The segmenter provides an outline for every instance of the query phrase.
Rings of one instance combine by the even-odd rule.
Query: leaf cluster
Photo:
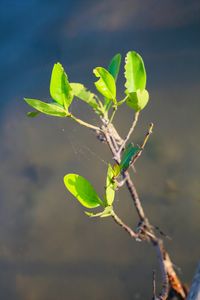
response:
[[[118,101],[117,96],[117,89],[116,84],[121,64],[121,54],[116,54],[111,61],[107,69],[102,67],[98,67],[94,68],[93,73],[99,79],[94,84],[97,90],[103,98],[101,101],[99,97],[90,91],[81,83],[70,83],[67,75],[63,67],[60,63],[56,63],[53,68],[52,71],[50,83],[50,89],[51,101],[47,103],[37,99],[25,98],[25,101],[37,111],[27,113],[29,117],[35,117],[40,113],[58,117],[71,117],[71,114],[69,110],[71,105],[74,100],[81,100],[88,104],[97,114],[104,118],[108,118],[108,114],[111,107],[116,110],[118,106],[122,105],[124,102],[135,111],[140,111],[145,107],[149,99],[148,93],[146,89],[146,73],[143,61],[140,55],[134,51],[129,51],[126,56],[124,68],[125,70],[124,74],[125,78],[125,98]]]
[[[52,116],[61,117],[69,117],[83,125],[87,124],[73,116],[70,108],[73,101],[83,101],[93,109],[96,114],[97,114],[108,123],[112,121],[113,117],[119,106],[125,104],[138,113],[146,106],[149,99],[149,95],[146,89],[146,70],[141,56],[136,51],[129,51],[125,57],[124,72],[125,82],[124,99],[117,99],[117,81],[121,65],[121,55],[117,54],[113,57],[107,69],[99,66],[93,69],[93,73],[97,79],[94,83],[99,96],[90,91],[81,83],[70,82],[68,76],[63,67],[60,63],[56,63],[53,67],[50,82],[50,91],[51,101],[48,103],[37,99],[25,98],[26,102],[36,110],[28,113],[28,117],[36,117],[41,113]],[[103,211],[97,214],[86,212],[90,216],[99,216],[104,217],[112,214],[112,207],[115,196],[115,192],[117,188],[117,183],[116,178],[125,172],[129,167],[134,158],[142,148],[135,146],[131,143],[125,149],[122,155],[121,162],[112,166],[109,163],[108,167],[105,186],[105,194],[100,198],[91,183],[83,177],[77,174],[67,174],[64,178],[64,183],[69,192],[86,208],[95,208],[99,206],[103,207]],[[112,109],[112,116],[109,115]]]

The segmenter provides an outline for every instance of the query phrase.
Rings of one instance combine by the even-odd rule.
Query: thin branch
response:
[[[112,210],[111,215],[115,222],[125,230],[131,237],[136,239],[137,240],[139,238],[137,233],[136,233],[128,226],[120,219],[114,211],[113,212]]]
[[[113,120],[117,110],[117,106],[114,106],[113,109],[113,111],[109,121],[109,123],[112,123]]]
[[[171,240],[173,239],[169,236],[158,227],[159,226],[153,225],[152,227],[157,231],[158,231],[159,234],[165,238],[169,240]]]
[[[152,123],[150,123],[149,128],[145,136],[145,138],[141,147],[143,150],[148,140],[150,135],[152,134],[153,130],[153,128],[154,124]]]
[[[75,121],[84,126],[88,128],[99,132],[100,131],[101,131],[100,127],[95,126],[84,121],[78,118],[71,114],[70,117]]]
[[[116,152],[115,148],[116,146],[115,142],[114,144],[113,141],[113,136],[111,140],[111,136],[107,129],[107,127],[106,129],[103,125],[102,128],[102,129],[104,133],[106,141],[110,149],[112,154],[114,155]],[[116,159],[115,161],[118,163],[120,163],[120,161]]]
[[[135,165],[134,164],[139,157],[140,157],[142,153],[149,138],[153,131],[153,128],[154,124],[152,123],[150,123],[148,130],[146,134],[143,142],[141,146],[141,150],[136,154],[131,164],[131,165]]]
[[[125,146],[130,137],[133,132],[138,121],[139,116],[139,112],[136,112],[134,118],[132,125],[126,137],[119,150],[118,149],[118,154],[119,156],[121,152]]]
[[[117,151],[119,147],[124,141],[118,133],[112,123],[110,123],[107,125],[107,129],[110,136],[115,139],[116,145],[116,146],[115,150]]]
[[[131,179],[129,174],[127,170],[124,174],[124,178],[126,179],[126,184],[129,191],[131,195],[132,200],[133,199],[136,210],[140,219],[140,221],[146,221],[147,219],[144,211],[140,200],[136,189],[132,180]]]

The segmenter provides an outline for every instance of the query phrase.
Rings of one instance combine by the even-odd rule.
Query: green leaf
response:
[[[67,75],[64,70],[64,69],[60,63],[56,63],[53,68],[51,76],[50,85],[50,94],[53,99],[62,106],[63,106],[67,109],[68,109],[73,99],[73,96],[72,89],[68,81],[68,79]]]
[[[93,71],[96,77],[100,77],[100,79],[94,83],[98,91],[105,97],[112,100],[116,105],[116,86],[115,81],[112,75],[105,69],[101,67],[98,67],[93,70]]]
[[[41,113],[38,111],[31,111],[33,112],[28,112],[27,115],[28,117],[32,118],[36,117]]]
[[[116,54],[112,59],[110,62],[109,67],[108,65],[108,70],[111,75],[112,75],[115,80],[116,83],[118,75],[120,69],[121,61],[121,54]],[[106,98],[104,100],[105,104],[104,102],[104,108],[106,112],[109,110],[112,104],[112,101],[110,99]]]
[[[106,201],[109,206],[112,205],[112,204],[114,200],[115,194],[115,190],[116,184],[114,180],[113,181],[114,176],[114,172],[111,165],[109,164],[108,163],[108,168],[106,182]]]
[[[114,178],[117,178],[121,171],[120,165],[116,164],[114,164],[113,167],[113,174]]]
[[[45,114],[60,117],[64,117],[68,116],[67,112],[61,107],[60,106],[56,104],[46,103],[36,99],[32,99],[27,98],[23,99],[32,107],[41,112]]]
[[[112,59],[109,65],[108,70],[115,80],[116,82],[117,80],[117,78],[119,73],[121,62],[121,53],[120,55],[119,53],[115,55]]]
[[[136,92],[130,93],[129,92],[128,97],[126,101],[127,105],[133,109],[137,112],[137,111],[141,111],[147,104],[149,100],[149,94],[147,90],[137,90]]]
[[[95,111],[98,110],[99,107],[97,102],[96,101],[96,95],[89,91],[83,84],[77,83],[70,83],[70,85],[73,91],[73,94],[78,98],[85,102],[95,110]]]
[[[85,211],[85,214],[89,217],[100,217],[101,216],[103,212],[96,213]]]
[[[129,94],[137,91],[138,90],[144,90],[146,86],[146,73],[144,63],[141,56],[137,53],[134,51],[129,51],[126,56],[125,63],[125,75],[126,81],[125,86]]]
[[[121,171],[126,171],[129,167],[134,157],[141,149],[141,148],[137,146],[135,148],[133,144],[134,143],[130,143],[125,149],[122,155],[120,166]]]
[[[112,215],[113,207],[111,206],[107,206],[104,210],[100,216],[101,218],[108,217]]]
[[[85,214],[90,217],[108,217],[112,215],[112,210],[113,210],[112,206],[107,206],[102,212],[96,213],[89,212],[85,211]]]
[[[68,174],[64,176],[64,183],[66,187],[73,196],[84,206],[88,208],[94,208],[99,206],[100,205],[104,206],[104,204],[93,187],[89,181],[88,181],[83,177],[77,174]]]

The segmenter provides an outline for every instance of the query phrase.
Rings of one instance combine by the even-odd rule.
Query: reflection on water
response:
[[[0,154],[0,294],[2,299],[8,300],[103,299],[143,299],[151,296],[151,285],[152,269],[158,267],[154,249],[149,245],[134,242],[109,219],[101,220],[88,219],[79,205],[65,190],[62,179],[67,172],[78,172],[92,181],[98,191],[102,194],[106,167],[102,160],[109,161],[111,156],[105,146],[96,141],[94,134],[68,121],[41,116],[36,119],[27,119],[24,112],[29,109],[21,100],[24,96],[48,98],[48,82],[52,64],[58,60],[65,64],[72,80],[85,82],[92,81],[92,68],[98,64],[106,64],[111,55],[118,51],[125,52],[131,48],[142,52],[147,64],[151,102],[149,106],[144,112],[135,134],[135,142],[139,143],[150,121],[155,121],[155,130],[143,156],[137,164],[137,172],[135,180],[145,208],[153,224],[158,226],[174,239],[165,242],[173,260],[181,269],[181,277],[189,284],[199,257],[199,234],[200,191],[199,178],[200,170],[199,153],[200,149],[199,134],[199,40],[196,36],[199,28],[196,19],[191,17],[191,11],[198,11],[200,5],[195,1],[191,1],[186,10],[178,3],[179,23],[173,15],[168,24],[166,20],[160,20],[158,11],[151,14],[142,26],[146,10],[137,1],[116,1],[116,6],[121,9],[121,14],[111,9],[113,1],[96,5],[91,1],[85,1],[85,6],[79,1],[60,1],[59,4],[53,1],[24,1],[16,2],[11,0],[1,4],[1,26],[2,46],[0,50],[1,58],[1,100],[2,105],[0,138],[1,142]],[[130,225],[135,226],[137,221],[128,193],[123,189],[117,197],[116,208]],[[120,126],[120,134],[125,134],[132,116],[125,108],[121,117],[116,117],[116,126]],[[84,117],[93,123],[96,121],[83,105],[74,104],[73,109],[76,114],[84,113]],[[98,22],[91,30],[91,25],[94,20],[93,14],[110,26],[108,30]],[[169,0],[167,10],[172,5],[176,13],[174,5]],[[129,21],[122,22],[123,13]],[[157,22],[149,24],[153,17]],[[155,5],[157,1],[152,0],[150,5]],[[135,2],[135,13],[131,3]],[[87,26],[86,19],[91,18]]]

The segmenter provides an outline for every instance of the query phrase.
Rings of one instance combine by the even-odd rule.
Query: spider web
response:
[[[78,138],[76,133],[77,129],[73,127],[72,131],[67,133],[67,135],[65,135],[66,140],[67,138],[68,143],[70,146],[72,151],[76,157],[77,160],[80,161],[85,164],[88,164],[88,160],[89,162],[91,159],[91,157],[88,153],[92,155],[95,159],[107,166],[108,166],[108,162],[104,159],[98,154],[90,147],[78,141]],[[65,132],[65,129],[62,129],[63,132]]]

